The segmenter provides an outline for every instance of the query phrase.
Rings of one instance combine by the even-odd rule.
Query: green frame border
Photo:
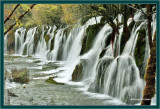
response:
[[[0,71],[1,69],[0,78],[0,85],[1,83],[0,90],[0,108],[4,109],[5,108],[46,108],[60,108],[58,109],[65,108],[121,108],[148,108],[148,109],[152,108],[159,109],[160,107],[160,103],[159,99],[160,99],[159,89],[160,85],[159,80],[159,66],[160,68],[159,55],[160,57],[159,50],[160,46],[159,44],[160,40],[159,35],[160,35],[159,30],[160,26],[159,22],[160,16],[160,1],[158,0],[129,0],[131,1],[125,0],[76,0],[45,0],[33,0],[35,1],[29,0],[0,0],[0,6],[1,12],[0,19],[1,17],[0,30],[1,37],[0,40],[0,52],[1,56],[0,61]],[[60,105],[54,106],[42,106],[30,106],[32,105],[26,106],[20,106],[14,105],[16,106],[10,106],[4,105],[4,83],[3,79],[4,75],[4,46],[4,29],[3,31],[4,23],[4,4],[18,4],[16,3],[25,4],[133,4],[131,3],[138,4],[156,4],[157,6],[157,27],[157,38],[156,43],[157,49],[156,54],[156,67],[157,73],[156,77],[157,81],[157,101],[155,106],[146,106],[136,105],[132,106],[130,105],[120,106],[122,105],[111,106],[105,105],[107,106],[58,106]]]

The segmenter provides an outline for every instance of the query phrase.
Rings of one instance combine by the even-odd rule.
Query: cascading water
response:
[[[62,41],[64,36],[63,31],[64,33],[64,29],[59,29],[56,35],[55,34],[54,47],[53,49],[49,55],[49,59],[53,60],[54,61],[58,60],[57,59],[58,53],[61,48]]]
[[[136,64],[134,54],[137,42],[138,35],[138,31],[142,28],[146,28],[146,23],[139,20],[143,18],[142,12],[136,12],[134,16],[135,23],[132,29],[130,37],[126,44],[124,46],[123,52],[120,51],[122,42],[123,24],[119,28],[119,34],[116,34],[115,39],[113,45],[109,42],[106,46],[106,40],[109,39],[112,32],[112,28],[107,24],[105,24],[96,36],[89,51],[84,54],[81,57],[80,54],[82,47],[82,40],[86,34],[86,30],[89,25],[93,25],[97,23],[101,23],[100,22],[101,17],[92,18],[87,22],[83,25],[77,24],[73,27],[67,37],[65,30],[69,27],[63,28],[59,28],[58,30],[56,26],[50,27],[52,26],[42,26],[42,30],[40,34],[38,40],[36,36],[39,31],[38,30],[39,27],[35,27],[28,30],[26,35],[26,28],[20,28],[16,30],[15,35],[15,54],[31,56],[38,56],[46,60],[55,61],[62,61],[66,63],[63,67],[66,69],[59,74],[57,74],[58,78],[55,78],[56,81],[61,82],[69,82],[72,78],[72,74],[76,66],[81,63],[83,67],[83,75],[80,81],[84,83],[84,90],[87,91],[96,92],[115,97],[122,100],[124,102],[130,104],[134,104],[140,101],[135,99],[142,99],[142,93],[144,85],[144,81],[140,77],[140,72]],[[147,60],[149,56],[149,52],[148,35],[145,39],[146,40],[145,59],[143,60]],[[5,46],[4,50],[7,54],[7,37],[5,37],[4,42]],[[118,14],[119,23],[123,22],[123,16]],[[156,21],[154,20],[152,23],[152,30],[155,31],[156,27],[155,28]],[[130,17],[127,23],[129,26],[132,21]],[[101,58],[100,55],[105,48],[105,53]],[[114,20],[115,24],[118,20]],[[145,67],[146,65],[146,61],[144,61]],[[153,19],[156,19],[154,15]],[[48,37],[48,39],[45,38]]]
[[[16,30],[15,35],[15,54],[19,54],[22,55],[22,52],[24,48],[24,44],[23,46],[24,42],[24,38],[26,29],[22,28],[18,28],[20,29]],[[29,39],[29,38],[28,37],[28,39]]]
[[[84,78],[87,79],[85,78],[90,79],[90,77],[93,82],[95,75],[95,73],[96,65],[98,61],[98,57],[103,48],[104,48],[105,44],[104,39],[108,39],[107,38],[110,34],[112,30],[110,26],[107,24],[106,24],[98,34],[96,40],[95,38],[95,42],[94,42],[93,46],[89,52],[84,55],[83,55],[81,59],[83,59],[87,60],[88,63],[87,64],[85,67],[84,77],[82,78]]]
[[[49,38],[48,45],[48,50],[50,51],[51,46],[51,42],[54,36],[54,33],[56,29],[56,26],[54,26],[52,32],[51,31],[52,28],[50,26],[50,31],[47,32],[48,35],[49,33],[50,40]]]
[[[67,46],[66,49],[69,48],[70,48],[69,52],[66,54],[68,54],[67,58],[66,58],[68,62],[67,62],[66,66],[68,69],[58,76],[62,78],[60,78],[54,79],[57,81],[63,82],[67,82],[72,79],[71,77],[74,69],[76,65],[77,65],[80,60],[80,56],[79,58],[81,48],[82,46],[82,39],[85,34],[85,32],[88,26],[91,25],[96,24],[96,22],[95,18],[91,18],[90,20],[86,22],[86,24],[82,26],[77,28],[77,27],[72,29],[72,32],[71,30],[69,37],[67,37],[71,39],[67,39],[67,42],[65,46]],[[101,18],[102,17],[97,17],[97,22],[99,23]],[[74,33],[75,36],[74,37],[76,38],[72,39],[72,35],[73,36],[71,33]],[[71,40],[74,42],[70,43],[68,42],[71,42]],[[76,31],[79,33],[74,32]],[[64,53],[66,53],[65,51]],[[80,31],[77,31],[78,30]]]
[[[7,51],[7,39],[8,35],[6,34],[4,38],[4,54],[5,54],[9,53]]]
[[[120,98],[123,102],[125,102],[129,104],[134,104],[140,102],[141,97],[142,99],[142,94],[144,86],[144,82],[140,77],[139,69],[138,68],[134,60],[134,53],[136,45],[136,43],[138,35],[138,30],[142,29],[140,28],[145,28],[146,26],[145,22],[142,22],[137,28],[137,24],[136,22],[132,30],[130,38],[127,42],[124,48],[122,55],[117,56],[116,58],[112,57],[110,52],[108,51],[109,49],[108,48],[112,46],[110,44],[108,47],[104,58],[100,59],[99,63],[97,65],[97,69],[98,74],[97,74],[94,82],[90,85],[89,90],[90,91],[94,91],[102,93],[113,96],[114,97]],[[136,18],[134,19],[141,18],[142,14],[140,11],[138,14],[139,15],[134,17]],[[118,40],[120,40],[122,34],[122,27],[119,31],[120,35]],[[84,72],[88,74],[90,72],[85,69],[85,71]],[[113,49],[117,48],[114,43]],[[92,72],[93,76],[95,74],[93,72],[97,70],[96,69]],[[87,66],[90,71],[91,69],[91,68]],[[91,75],[90,75],[86,78],[88,79]],[[130,22],[131,21],[128,21],[128,25]],[[148,47],[147,44],[146,42],[146,47]],[[119,44],[118,44],[119,46],[121,45]],[[115,41],[116,43],[116,38]]]
[[[41,57],[45,57],[47,52],[46,53],[47,49],[47,45],[46,42],[44,38],[44,32],[45,34],[44,25],[42,28],[42,33],[39,41],[37,47],[36,51],[36,55],[40,55]],[[52,27],[50,27],[49,32],[51,28]]]

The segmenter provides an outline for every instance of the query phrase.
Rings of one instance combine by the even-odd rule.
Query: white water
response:
[[[22,28],[16,30],[15,35],[15,54],[23,55],[25,48],[27,52],[25,55],[29,56],[33,56],[37,57],[38,56],[44,58],[44,61],[66,61],[65,66],[61,69],[65,69],[59,74],[57,74],[59,78],[55,78],[56,81],[61,82],[70,82],[72,78],[72,74],[75,68],[78,63],[82,63],[83,67],[83,72],[82,83],[84,87],[80,88],[84,91],[88,91],[87,90],[95,92],[99,92],[105,95],[109,95],[121,100],[129,104],[134,104],[138,102],[133,99],[142,99],[142,93],[145,82],[140,77],[140,73],[134,59],[134,53],[138,36],[138,30],[145,27],[145,22],[141,22],[137,27],[137,22],[139,22],[143,17],[141,12],[137,12],[133,19],[137,21],[132,29],[130,37],[125,46],[121,55],[120,52],[121,38],[123,30],[123,25],[119,29],[119,34],[116,34],[115,40],[113,46],[109,43],[106,48],[105,41],[109,36],[112,32],[112,28],[107,24],[100,30],[95,39],[91,48],[88,52],[81,56],[80,57],[80,53],[82,46],[82,40],[86,32],[87,27],[90,25],[96,24],[95,18],[90,19],[85,25],[81,26],[78,23],[75,27],[74,26],[67,37],[64,32],[66,28],[60,28],[56,30],[56,26],[50,27],[52,26],[48,27],[48,30],[44,30],[45,26],[42,27],[42,33],[39,40],[34,38],[38,27],[33,28],[29,29],[25,39],[25,33],[26,29]],[[146,40],[146,51],[145,56],[145,60],[147,60],[149,55],[148,56],[149,50],[148,43]],[[100,59],[99,58],[100,54],[105,47],[106,49],[105,55]],[[45,39],[45,34],[49,34],[49,38],[48,45]],[[155,19],[152,24],[154,32],[156,28],[155,23],[156,25]],[[50,50],[52,43],[52,39],[54,39],[54,44],[53,50]],[[122,21],[123,17],[120,14],[118,17],[120,23]],[[38,40],[38,44],[36,47],[33,41]],[[127,23],[128,25],[131,23],[132,19],[130,18]],[[100,21],[101,17],[97,17],[98,24]],[[7,40],[7,36],[5,39],[5,45]],[[115,57],[114,52],[117,52]],[[7,47],[5,46],[5,52]],[[96,88],[99,84],[98,89]],[[36,49],[34,52],[34,47]],[[49,73],[48,71],[44,73]],[[99,74],[100,71],[102,74]],[[146,39],[148,38],[146,35]],[[100,79],[99,76],[100,75]]]
[[[47,52],[46,53],[47,49],[47,45],[46,42],[44,38],[44,34],[45,30],[43,29],[45,28],[43,25],[42,29],[42,33],[40,37],[40,39],[38,43],[36,51],[36,55],[40,55],[41,57],[45,57]],[[50,27],[49,32],[51,28],[52,27]]]
[[[69,39],[67,39],[66,45],[64,46],[68,46],[64,49],[70,48],[69,52],[67,53],[68,55],[66,59],[69,62],[66,65],[66,66],[68,69],[61,74],[57,76],[61,77],[54,80],[57,80],[55,81],[63,82],[67,82],[71,80],[72,78],[72,74],[75,67],[79,62],[80,60],[80,56],[79,58],[81,48],[82,46],[82,39],[85,34],[85,32],[88,26],[91,25],[96,24],[95,18],[94,18],[90,19],[90,20],[86,22],[86,24],[82,26],[77,28],[77,27],[73,29],[72,30],[70,34],[68,38],[71,38]],[[99,23],[101,18],[102,17],[97,17],[97,22]],[[71,40],[74,42],[70,45]],[[74,35],[71,34],[72,33],[74,33]],[[71,37],[75,37],[74,39]],[[76,31],[79,33],[74,32]],[[64,53],[66,53],[65,51]],[[78,30],[80,31],[77,31]]]
[[[111,28],[107,23],[101,30],[98,34],[97,37],[94,42],[93,46],[89,52],[83,55],[81,59],[83,59],[87,60],[88,63],[87,64],[84,69],[86,70],[84,70],[84,74],[83,78],[86,79],[90,79],[88,80],[93,81],[95,78],[96,73],[95,70],[96,72],[96,67],[98,62],[98,58],[100,53],[104,47],[105,45],[104,39],[108,39],[107,38],[111,32],[112,30]]]
[[[15,54],[20,54],[21,56],[24,48],[24,44],[23,46],[24,42],[24,37],[26,29],[22,27],[22,28],[17,29],[15,33]],[[30,39],[29,37],[28,39]]]
[[[4,37],[4,54],[7,54],[8,53],[7,48],[7,39],[8,35],[6,34]]]

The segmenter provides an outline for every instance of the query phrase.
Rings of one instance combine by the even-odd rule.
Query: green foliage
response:
[[[66,24],[72,24],[77,23],[77,21],[85,15],[87,15],[89,13],[87,8],[88,8],[86,4],[85,5],[83,4],[73,4],[75,5],[71,4],[63,4],[61,5],[63,13],[62,22]]]
[[[22,19],[24,20],[18,20],[18,17],[24,13],[24,12],[28,10],[31,4],[21,4],[15,11],[11,17],[10,20],[6,21],[8,22],[4,25],[4,30],[6,31],[12,24],[16,22],[16,26],[14,27],[17,27],[24,26],[24,25],[27,21],[31,14],[30,13],[26,15],[27,16]],[[13,10],[17,4],[5,4],[4,7],[4,19],[6,19],[10,14]]]
[[[62,11],[60,7],[61,7],[60,5],[44,4],[40,4],[36,5],[32,11],[32,19],[29,20],[29,22],[31,22],[35,24],[40,25],[46,24],[51,25],[56,24],[54,25],[59,24],[60,24],[61,17],[62,15]]]
[[[14,22],[17,22],[17,26],[33,27],[34,26],[47,24],[48,25],[57,25],[68,24],[72,24],[77,23],[77,22],[81,17],[82,19],[81,24],[84,24],[89,18],[97,16],[105,16],[103,17],[109,16],[115,18],[117,15],[119,11],[110,4],[69,4],[37,4],[34,8],[34,9],[29,12],[20,22],[18,19],[18,17],[30,8],[31,4],[21,4],[17,9],[13,16],[11,17],[11,21],[8,23],[11,24]],[[4,12],[5,18],[10,14],[16,5],[17,4],[5,4],[4,8],[5,10]],[[120,9],[122,9],[123,6],[116,4],[115,5]],[[9,27],[9,26],[7,23],[5,26],[5,29]],[[120,6],[121,8],[119,8]]]
[[[29,81],[29,72],[28,74],[29,70],[25,69],[17,70],[18,69],[13,69],[12,71],[12,75],[13,81],[17,82],[22,84],[30,82]]]

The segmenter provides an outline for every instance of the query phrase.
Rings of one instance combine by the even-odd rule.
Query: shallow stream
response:
[[[29,74],[30,80],[28,84],[22,84],[14,82],[9,81],[8,77],[5,81],[5,87],[4,94],[5,92],[4,99],[5,105],[125,105],[124,103],[117,99],[112,97],[100,94],[87,92],[88,91],[83,91],[83,83],[77,82],[78,83],[70,82],[64,84],[66,85],[61,85],[53,84],[45,82],[45,80],[49,78],[47,77],[52,77],[57,74],[66,69],[63,65],[66,62],[44,62],[43,59],[30,57],[26,57],[5,55],[4,58],[4,66],[5,66],[4,70],[11,69],[27,69],[29,70]],[[16,97],[8,95],[8,91],[13,94],[18,96]]]

